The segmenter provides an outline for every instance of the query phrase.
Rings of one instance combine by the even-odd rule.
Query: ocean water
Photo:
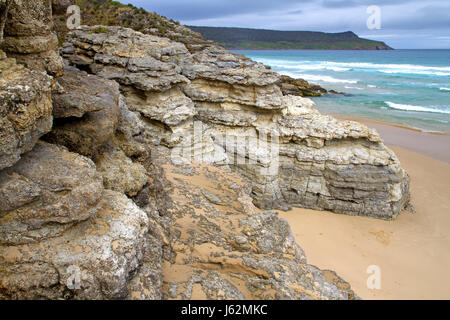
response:
[[[323,113],[344,115],[369,118],[391,122],[416,128],[426,131],[436,131],[450,133],[450,50],[414,50],[368,51],[351,50],[346,51],[310,50],[234,50],[251,58],[270,66],[278,72],[297,78],[302,78],[312,83],[316,83],[327,89],[332,89],[346,93],[346,96],[332,95],[318,98],[314,98],[318,109]]]

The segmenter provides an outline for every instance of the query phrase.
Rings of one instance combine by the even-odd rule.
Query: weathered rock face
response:
[[[51,78],[41,72],[31,71],[15,64],[14,59],[2,59],[0,65],[5,67],[0,80],[0,100],[6,104],[2,114],[2,163],[6,164],[0,171],[0,288],[0,299],[160,299],[162,282],[161,260],[162,248],[160,240],[149,234],[149,217],[122,193],[133,196],[144,187],[148,179],[146,169],[140,164],[132,161],[126,154],[145,160],[147,149],[134,139],[137,128],[128,126],[132,121],[127,122],[128,110],[116,83],[69,68],[65,76],[59,79],[53,97],[56,105],[55,116],[65,122],[62,130],[60,122],[48,136],[61,138],[56,142],[97,158],[97,165],[90,159],[59,146],[36,140],[52,127]],[[63,131],[71,133],[64,136],[54,134]],[[47,125],[44,132],[41,122]],[[108,135],[104,140],[98,135]],[[126,120],[121,121],[122,112]]]
[[[71,5],[75,4],[75,0],[52,0],[52,7],[53,15],[64,14],[66,13],[67,8]]]
[[[118,126],[121,114],[119,104],[120,93],[119,88],[116,82],[107,80],[96,76],[90,76],[84,72],[74,69],[67,68],[63,77],[57,79],[59,91],[53,94],[55,120],[53,130],[44,138],[50,142],[66,146],[72,151],[93,158],[97,157],[100,150],[104,146],[111,140]]]
[[[0,299],[204,299],[357,299],[349,284],[330,271],[324,271],[307,264],[305,254],[296,243],[287,223],[265,208],[287,208],[292,205],[385,218],[395,218],[409,197],[408,179],[394,154],[384,147],[377,133],[355,122],[341,122],[319,114],[311,100],[284,95],[279,85],[280,76],[264,66],[204,41],[186,48],[184,44],[122,28],[83,28],[73,31],[62,51],[70,63],[92,74],[70,67],[58,78],[51,98],[52,81],[45,73],[29,70],[15,64],[13,59],[1,59],[0,100],[3,106],[0,127],[0,184]],[[52,54],[48,21],[50,1],[15,1],[7,48],[26,48],[18,54],[28,66],[57,74],[53,60],[44,58]],[[40,51],[25,52],[33,42],[34,35]],[[53,112],[54,128],[39,141],[39,137],[50,130]]]
[[[105,188],[124,193],[130,196],[135,196],[144,186],[148,182],[147,172],[143,165],[134,162],[129,158],[126,155],[122,150],[111,147],[104,151],[97,161],[97,169],[103,176]]]
[[[156,205],[162,218],[158,220],[167,222],[161,224],[163,242],[166,242],[163,263],[163,287],[162,291],[164,299],[351,299],[356,297],[348,284],[337,276],[330,280],[333,272],[322,271],[306,263],[305,255],[295,242],[293,235],[287,222],[279,219],[276,213],[271,211],[264,212],[253,206],[250,196],[250,186],[236,174],[226,172],[214,166],[203,164],[195,164],[176,166],[166,160],[170,155],[170,151],[163,147],[152,150],[152,181],[150,188],[157,200]],[[150,202],[144,209],[148,212],[154,210]],[[142,194],[137,199],[148,199]]]
[[[86,158],[46,143],[40,142],[31,151],[24,155],[21,160],[12,167],[0,172],[0,201],[3,205],[0,209],[0,244],[25,244],[57,236],[73,225],[88,218],[97,211],[97,205],[103,191],[103,186],[101,177],[96,171],[94,163]]]
[[[18,62],[33,70],[38,70],[47,71],[49,74],[58,76],[62,73],[63,65],[61,57],[57,54],[58,46],[58,39],[56,35],[52,30],[53,27],[51,1],[33,0],[25,1],[12,1],[11,5],[9,9],[4,34],[4,41],[2,48],[10,58],[16,58]]]
[[[105,28],[107,32],[97,33],[95,28],[84,27],[71,33],[64,51],[66,57],[72,64],[88,69],[97,75],[116,80],[120,83],[128,105],[144,122],[143,129],[150,142],[184,149],[183,154],[197,154],[201,160],[225,164],[252,182],[252,195],[258,207],[287,209],[292,206],[331,210],[335,212],[389,219],[395,218],[409,200],[409,179],[393,153],[385,147],[377,133],[355,122],[341,121],[317,113],[311,100],[283,94],[278,84],[283,81],[277,73],[260,64],[210,44],[205,44],[201,49],[190,52],[180,43],[115,27]],[[199,122],[202,129],[198,131],[193,120]]]
[[[129,290],[129,280],[138,269],[147,246],[148,230],[148,216],[136,206],[132,201],[122,194],[111,191],[106,191],[100,195],[97,212],[87,220],[77,224],[59,236],[34,243],[21,245],[0,245],[0,299],[110,299],[127,298]],[[157,286],[152,287],[151,283],[147,282],[147,291],[159,291]],[[148,275],[154,278],[160,278],[160,270],[153,274]],[[159,298],[157,294],[153,298]]]
[[[44,134],[50,131],[52,124],[52,111],[51,92],[53,84],[52,79],[43,72],[31,71],[20,65],[16,64],[15,60],[10,58],[0,60],[0,170],[11,166],[19,160],[21,154],[31,150],[39,138]]]

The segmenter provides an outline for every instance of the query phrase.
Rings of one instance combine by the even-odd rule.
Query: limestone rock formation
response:
[[[162,291],[164,299],[352,299],[356,298],[348,283],[336,276],[332,278],[328,277],[328,271],[322,271],[306,263],[306,257],[296,242],[287,222],[278,218],[276,213],[271,211],[262,211],[253,206],[252,200],[249,196],[251,188],[242,178],[235,174],[226,172],[214,166],[203,164],[191,164],[176,166],[165,160],[170,156],[170,151],[163,147],[152,150],[152,183],[150,187],[156,196],[164,194],[162,205],[156,204],[160,215],[169,222],[160,226],[166,243],[163,264],[163,282]],[[150,213],[153,206],[149,205],[143,209]]]
[[[11,166],[19,160],[21,154],[31,150],[39,138],[44,134],[50,131],[52,124],[52,111],[51,92],[53,85],[53,80],[43,72],[36,71],[32,71],[16,63],[15,59],[10,58],[0,59],[0,170]]]
[[[394,154],[384,146],[378,134],[355,122],[341,122],[318,113],[311,100],[287,94],[280,82],[280,75],[263,65],[225,50],[177,26],[172,39],[149,35],[118,27],[82,27],[72,32],[61,51],[72,66],[62,70],[51,27],[51,3],[61,11],[68,1],[34,1],[15,1],[10,13],[4,48],[28,68],[21,66],[13,59],[0,56],[0,217],[0,299],[358,299],[347,283],[333,272],[319,269],[307,263],[305,254],[295,241],[287,222],[278,218],[277,213],[266,209],[300,206],[388,219],[395,218],[409,199],[409,180]],[[185,43],[174,41],[175,33],[188,32]],[[44,70],[58,77],[53,81]]]
[[[2,48],[10,58],[16,58],[18,62],[33,70],[38,70],[47,71],[49,74],[58,76],[62,73],[63,65],[61,57],[57,54],[58,46],[58,39],[56,35],[52,30],[53,27],[51,1],[31,0],[25,1],[12,1],[11,5],[8,12],[7,21],[4,32],[4,41]]]
[[[146,245],[148,234],[148,219],[146,214],[124,195],[113,191],[106,191],[100,195],[97,213],[88,219],[77,224],[59,236],[29,244],[0,245],[0,299],[111,299],[126,298],[128,294],[128,282],[139,267]],[[147,290],[151,291],[150,285]]]
[[[148,140],[154,143],[183,149],[182,154],[190,154],[204,161],[225,164],[252,182],[252,195],[258,207],[287,209],[293,206],[331,210],[335,212],[389,219],[395,218],[409,201],[409,178],[392,152],[384,146],[377,133],[355,122],[341,121],[319,114],[310,100],[284,94],[278,85],[282,80],[280,75],[261,64],[211,44],[203,46],[201,50],[190,52],[181,43],[116,27],[102,27],[103,32],[97,34],[98,28],[83,27],[69,34],[64,53],[69,62],[93,73],[119,82],[130,110],[136,111],[143,121]],[[196,130],[196,122],[200,123],[201,131]],[[160,77],[155,77],[158,69]]]
[[[87,219],[97,211],[97,205],[103,191],[102,177],[97,173],[94,162],[79,155],[46,143],[40,142],[31,151],[23,155],[22,159],[13,166],[0,172],[0,202],[2,206],[0,210],[0,244],[25,244],[38,241],[57,236],[78,222]]]
[[[118,126],[121,115],[119,104],[120,94],[118,86],[116,82],[89,75],[78,70],[69,68],[65,70],[65,74],[57,80],[59,88],[53,95],[53,100],[55,104],[54,113],[55,120],[53,130],[44,138],[50,142],[66,146],[72,151],[85,155],[94,159],[102,147],[106,145],[112,138]]]
[[[146,170],[143,165],[134,162],[129,158],[126,155],[122,150],[111,147],[103,151],[97,162],[97,170],[102,174],[105,188],[127,194],[130,196],[135,196],[144,186],[147,183],[148,179]]]

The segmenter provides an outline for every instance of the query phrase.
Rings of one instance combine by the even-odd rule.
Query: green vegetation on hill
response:
[[[204,38],[214,41],[228,49],[356,49],[379,50],[386,50],[393,49],[382,42],[360,38],[351,31],[340,33],[330,33],[303,31],[281,31],[257,29],[235,28],[213,27],[205,27],[189,26],[189,28],[202,34]]]
[[[107,0],[74,0],[72,1],[80,7],[82,16],[82,24],[92,26],[98,25],[111,26],[121,26],[130,28],[143,33],[150,34],[162,37],[167,37],[173,40],[182,42],[187,39],[191,41],[195,39],[204,41],[200,34],[194,32],[183,26],[178,22],[155,13],[146,11],[145,9],[136,7],[131,4],[123,4],[117,1]],[[65,41],[65,36],[69,31],[66,26],[66,17],[65,12],[55,12],[54,19],[55,28],[61,43]]]

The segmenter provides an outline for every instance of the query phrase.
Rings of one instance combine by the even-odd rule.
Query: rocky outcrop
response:
[[[261,211],[254,206],[249,195],[251,188],[240,176],[206,164],[197,164],[175,165],[166,160],[172,152],[163,146],[152,150],[151,185],[136,198],[150,216],[154,216],[156,207],[159,215],[160,227],[152,230],[160,230],[159,235],[165,245],[162,263],[163,276],[162,293],[164,299],[355,299],[355,295],[348,284],[330,271],[323,271],[307,264],[305,254],[295,242],[294,237],[287,222],[278,218],[276,213],[271,211]]]
[[[3,205],[0,211],[0,244],[25,244],[57,236],[73,225],[88,218],[96,212],[99,199],[103,190],[102,178],[96,171],[94,163],[86,158],[49,144],[39,142],[32,150],[23,156],[21,160],[12,167],[1,171],[0,176],[0,200]]]
[[[316,84],[311,84],[306,81],[302,79],[295,79],[291,77],[285,75],[281,75],[278,83],[277,84],[282,91],[283,95],[290,95],[306,97],[310,96],[315,97],[330,93],[333,94],[344,94],[333,90],[327,90]]]
[[[191,53],[183,44],[117,27],[107,27],[99,34],[94,27],[84,27],[71,33],[64,50],[65,56],[70,62],[93,73],[119,82],[129,107],[145,122],[146,135],[155,138],[146,140],[172,147],[185,156],[228,166],[251,181],[253,201],[262,209],[276,208],[287,209],[293,206],[331,210],[335,212],[389,219],[395,218],[409,200],[409,179],[395,155],[385,147],[377,133],[355,122],[341,121],[319,114],[310,100],[283,94],[278,84],[283,81],[279,74],[262,65],[240,55],[233,54],[218,46],[210,45]]]
[[[160,163],[170,183],[164,185],[170,198],[171,205],[165,214],[172,215],[173,223],[170,241],[173,251],[170,264],[164,271],[163,293],[171,298],[248,299],[342,299],[355,298],[347,283],[340,280],[336,283],[328,282],[321,271],[314,267],[306,264],[305,255],[296,244],[288,224],[278,218],[275,212],[263,212],[254,207],[249,194],[251,189],[241,178],[232,174],[225,174],[220,170],[206,165],[195,165],[184,167],[173,167]],[[177,273],[183,269],[183,277]],[[193,175],[196,179],[189,179]]]
[[[8,12],[7,21],[4,32],[4,40],[2,48],[10,58],[16,58],[18,62],[33,70],[47,71],[49,74],[58,76],[62,73],[63,65],[61,57],[57,54],[58,46],[58,39],[53,29],[51,1],[31,0],[25,1],[12,1]]]
[[[0,299],[111,299],[126,298],[128,294],[128,281],[139,268],[140,262],[145,251],[148,236],[148,219],[146,214],[124,195],[113,191],[105,191],[100,197],[95,214],[88,219],[77,224],[59,236],[28,244],[0,245]]]
[[[263,65],[202,40],[186,48],[183,43],[118,27],[82,27],[70,34],[62,50],[69,63],[79,68],[67,67],[55,83],[42,71],[32,71],[16,64],[14,59],[0,57],[0,99],[3,107],[0,125],[0,268],[0,299],[357,299],[350,285],[334,273],[309,265],[301,248],[297,245],[286,221],[279,219],[276,212],[265,209],[301,206],[390,219],[397,215],[409,199],[408,178],[394,154],[385,147],[377,133],[355,122],[342,122],[319,114],[311,100],[283,94],[278,74]],[[22,42],[25,49],[39,39],[41,51],[11,53],[28,66],[60,75],[55,63],[48,24],[50,2],[15,1],[6,47]],[[54,5],[65,5],[66,1],[53,1]]]
[[[51,92],[53,84],[53,79],[42,72],[36,71],[31,71],[23,66],[16,63],[15,59],[6,58],[0,60],[0,170],[10,167],[20,159],[21,154],[30,151],[41,136],[50,131],[52,124],[52,111]]]
[[[55,119],[53,130],[44,138],[49,142],[66,146],[72,151],[93,158],[97,157],[101,148],[107,144],[112,138],[118,126],[121,114],[119,104],[120,93],[117,83],[113,81],[109,81],[99,77],[94,76],[90,76],[79,70],[67,68],[63,76],[56,80],[59,90],[53,93],[54,109],[53,114]]]

